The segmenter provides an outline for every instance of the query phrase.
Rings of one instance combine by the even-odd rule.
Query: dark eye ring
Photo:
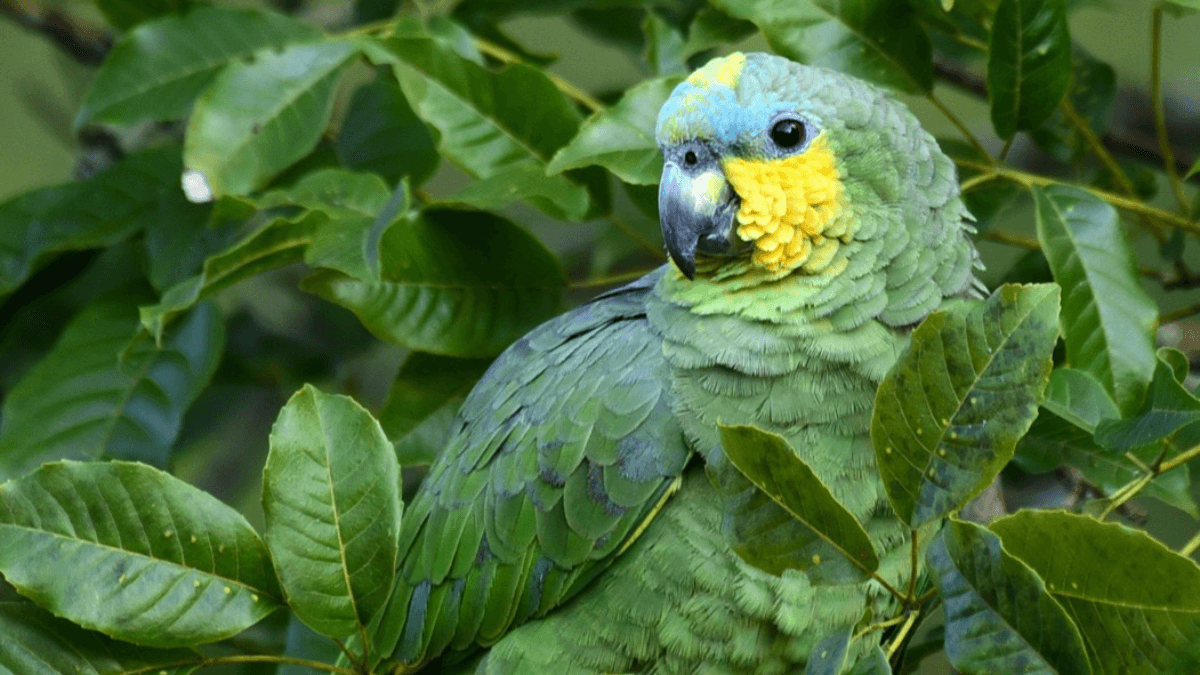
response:
[[[791,119],[785,119],[776,123],[772,128],[770,132],[770,136],[772,140],[778,147],[786,149],[798,146],[804,142],[805,138],[805,132],[804,125],[799,121]]]
[[[684,161],[688,166],[694,165],[698,162],[698,158],[694,152],[689,150],[685,155]]]

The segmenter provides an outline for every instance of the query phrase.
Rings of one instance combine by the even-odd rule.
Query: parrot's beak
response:
[[[680,271],[690,279],[694,279],[696,253],[718,256],[731,255],[746,247],[735,235],[735,216],[740,205],[740,199],[729,184],[715,158],[701,149],[684,150],[678,147],[664,150],[665,160],[659,192],[659,215],[664,239],[669,255]]]

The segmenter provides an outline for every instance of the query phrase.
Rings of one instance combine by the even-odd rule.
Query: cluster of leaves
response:
[[[1185,254],[1200,232],[1200,201],[1170,152],[1157,78],[1150,97],[1162,142],[1163,166],[1132,165],[1101,143],[1115,96],[1115,70],[1071,42],[1066,0],[875,0],[859,3],[753,0],[598,2],[465,0],[454,7],[401,7],[397,0],[347,2],[338,24],[316,24],[264,8],[235,8],[186,0],[95,0],[117,37],[83,100],[76,127],[111,133],[123,150],[102,172],[0,202],[0,341],[9,357],[1,366],[0,573],[0,672],[184,673],[216,663],[258,672],[307,666],[334,672],[367,672],[373,661],[366,627],[387,599],[401,514],[400,470],[429,461],[463,396],[496,353],[562,307],[569,277],[585,288],[636,276],[661,260],[654,197],[661,164],[651,133],[658,108],[686,70],[739,40],[764,40],[780,55],[845,72],[934,103],[963,133],[942,146],[958,162],[981,237],[1030,249],[998,281],[1057,281],[1063,300],[1050,285],[1004,285],[985,303],[937,311],[914,333],[912,347],[880,389],[872,432],[884,484],[897,515],[909,525],[936,588],[896,588],[877,571],[879,561],[863,529],[778,438],[744,426],[722,430],[730,456],[743,472],[797,517],[796,549],[784,558],[747,558],[766,569],[819,567],[830,584],[876,578],[905,609],[828,637],[812,672],[841,673],[850,641],[888,639],[855,673],[910,672],[934,643],[961,672],[1187,673],[1200,661],[1200,569],[1188,559],[1200,537],[1176,553],[1140,531],[1106,520],[1139,494],[1155,496],[1197,517],[1188,463],[1200,454],[1200,410],[1183,353],[1154,347],[1160,312],[1138,275],[1176,286],[1191,282]],[[201,444],[238,447],[239,432],[214,421],[256,404],[249,384],[290,391],[307,379],[350,390],[337,372],[380,341],[410,350],[376,416],[353,400],[305,386],[278,413],[260,483],[263,540],[241,513],[176,476]],[[552,58],[530,51],[503,30],[514,11],[532,9],[564,15],[598,41],[633,53],[651,78],[600,98],[551,73]],[[1076,511],[1019,512],[982,527],[954,518],[931,542],[926,535],[1008,468],[1007,473],[1068,469],[1088,498]],[[986,97],[1003,152],[993,157],[934,91],[939,78]],[[302,328],[272,331],[266,305],[287,304],[269,284],[301,270],[310,311]],[[1052,167],[1036,174],[1004,163],[1017,132],[1027,132]],[[1118,209],[1158,243],[1155,262],[1140,271]],[[913,625],[944,603],[944,640],[914,641]],[[1034,240],[1003,231],[1022,200],[1038,229]],[[1195,10],[1195,0],[1174,0],[1151,10],[1156,47],[1165,13]],[[1152,206],[1143,175],[1171,187],[1175,210]],[[584,247],[547,247],[545,241],[590,238]],[[982,89],[954,73],[986,72]],[[238,297],[248,285],[267,300]],[[1065,347],[1047,361],[1059,331]]]

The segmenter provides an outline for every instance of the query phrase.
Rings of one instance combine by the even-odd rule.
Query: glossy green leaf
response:
[[[945,606],[945,641],[947,657],[957,670],[965,674],[1021,673],[1044,675],[1089,675],[1091,671],[1079,630],[1032,569],[1003,550],[999,537],[974,523],[951,519],[931,544],[926,554],[927,565]]]
[[[182,14],[193,6],[192,0],[94,0],[96,7],[100,10],[111,25],[120,30],[125,30],[147,20],[170,14]]]
[[[1171,362],[1173,357],[1169,351],[1163,350],[1158,360],[1154,376],[1142,406],[1135,416],[1119,420],[1111,419],[1101,422],[1096,429],[1095,440],[1103,447],[1119,452],[1124,452],[1168,438],[1184,427],[1200,421],[1200,400],[1180,382]]]
[[[881,383],[876,396],[871,431],[883,483],[898,517],[915,528],[961,507],[989,484],[1013,455],[1016,444],[1032,423],[1051,369],[1050,354],[1057,338],[1058,290],[1053,284],[1024,286],[1008,285],[1000,287],[984,302],[964,303],[931,313],[912,334],[911,345]]]
[[[216,641],[234,635],[278,608],[279,588],[261,540],[241,515],[210,495],[163,472],[135,462],[55,462],[19,479],[0,485],[0,571],[22,593],[46,609],[77,624],[123,640],[159,647],[179,646]]]
[[[388,597],[395,570],[400,518],[399,469],[393,449],[378,422],[352,398],[325,394],[307,384],[283,407],[270,434],[270,446],[263,477],[263,501],[267,544],[289,606],[307,625],[330,637],[344,637],[362,632]]]
[[[97,248],[111,245],[146,227],[156,227],[160,218],[189,220],[203,216],[203,206],[199,212],[186,203],[179,188],[178,176],[181,165],[178,147],[166,147],[132,155],[91,179],[35,190],[0,203],[0,293],[6,293],[20,286],[47,257],[56,252]]]
[[[165,468],[186,412],[214,372],[223,350],[224,330],[220,314],[209,304],[197,308],[172,327],[159,347],[140,329],[134,305],[113,301],[92,305],[72,320],[51,352],[38,362],[5,397],[0,435],[0,477],[19,476],[43,462],[58,459],[92,459],[107,457],[137,460]]]
[[[270,221],[228,248],[206,259],[200,273],[167,289],[158,303],[140,308],[140,319],[143,326],[158,339],[171,321],[203,299],[243,279],[299,260],[312,240],[314,229],[329,218],[320,212],[310,212],[296,219],[278,218]]]
[[[1072,51],[1072,73],[1068,97],[1072,106],[1087,123],[1092,132],[1098,138],[1104,136],[1116,97],[1116,73],[1112,67],[1077,47]],[[1091,149],[1086,140],[1077,128],[1069,122],[1064,112],[1059,108],[1042,124],[1031,130],[1031,137],[1046,153],[1065,163],[1078,162]]]
[[[225,65],[247,58],[261,50],[277,49],[290,43],[320,38],[320,30],[274,12],[201,6],[183,16],[169,16],[142,24],[119,40],[96,75],[76,120],[76,126],[98,122],[129,124],[145,119],[167,120],[184,117],[195,99]]]
[[[756,541],[753,545],[736,549],[738,554],[748,562],[772,574],[779,574],[788,568],[805,570],[814,583],[851,583],[868,578],[879,567],[879,559],[863,526],[832,494],[829,489],[794,451],[783,437],[754,427],[719,425],[722,448],[732,464],[755,485],[797,520],[803,529],[789,529],[787,541]]]
[[[523,163],[507,168],[501,173],[478,180],[446,199],[445,203],[462,205],[484,210],[499,210],[521,199],[532,201],[556,199],[557,204],[572,213],[583,214],[589,209],[587,190],[563,193],[555,186],[547,182],[546,168],[533,163]]]
[[[1023,511],[991,523],[991,529],[999,535],[1006,551],[1033,568],[1044,581],[1049,592],[1062,604],[1080,629],[1094,672],[1098,675],[1154,675],[1172,672],[1185,659],[1195,657],[1195,647],[1200,641],[1200,569],[1194,562],[1171,551],[1145,533],[1114,523],[1099,522],[1091,517],[1055,511]]]
[[[852,635],[853,626],[847,626],[840,629],[835,630],[818,641],[812,651],[806,664],[804,675],[840,675],[845,672],[847,652]]]
[[[199,202],[201,196],[243,195],[261,187],[272,177],[311,151],[328,125],[336,83],[342,71],[358,53],[357,43],[349,40],[332,39],[321,42],[288,45],[282,49],[259,52],[250,63],[238,62],[226,67],[197,101],[185,134],[184,164],[192,180],[203,180],[204,189],[190,190],[189,195]]]
[[[26,601],[0,601],[0,650],[0,675],[77,675],[84,673],[91,675],[125,675],[135,672],[145,672],[157,675],[185,675],[196,670],[200,660],[198,653],[185,649],[155,649],[119,642],[101,634],[85,630],[67,621],[56,617]]]
[[[680,80],[677,76],[646,81],[630,89],[616,105],[596,114],[587,121],[572,140],[555,155],[547,170],[553,173],[593,165],[603,166],[624,182],[639,185],[657,185],[662,171],[663,161],[655,139],[655,127],[658,111]]]
[[[490,213],[437,208],[409,215],[391,225],[381,240],[381,281],[367,283],[334,271],[320,271],[304,280],[302,288],[353,311],[367,328],[381,338],[417,350],[452,356],[476,357],[494,355],[529,330],[557,312],[565,277],[556,259],[536,239],[507,220]]]
[[[1120,413],[1112,399],[1097,380],[1087,372],[1068,368],[1057,368],[1052,373],[1041,406],[1076,426],[1091,432],[1103,420],[1120,418]]]
[[[914,94],[931,91],[933,82],[932,47],[911,6],[903,0],[855,0],[851,2],[832,0],[715,0],[713,4],[733,17],[750,21],[759,27],[774,51],[799,62],[834,69],[883,86]]]
[[[349,169],[378,173],[389,185],[394,185],[404,176],[408,176],[413,185],[421,185],[430,178],[438,166],[440,159],[428,130],[412,110],[391,73],[381,70],[374,80],[360,87],[352,97],[336,141],[337,154],[342,165]]]
[[[1155,369],[1153,337],[1157,314],[1155,303],[1142,288],[1128,243],[1114,208],[1079,188],[1060,185],[1033,189],[1036,208],[1038,237],[1056,280],[1065,291],[1060,321],[1071,367],[1090,372],[1113,394],[1119,408],[1127,413],[1135,410]]]
[[[524,198],[529,177],[544,169],[554,153],[574,136],[581,122],[578,112],[541,70],[517,63],[498,73],[489,71],[449,51],[434,40],[422,38],[393,38],[368,51],[372,57],[392,63],[405,96],[419,117],[439,132],[438,147],[440,153],[476,178],[501,180],[510,170],[519,169],[509,201]],[[576,220],[585,217],[589,195],[583,186],[562,175],[545,175],[528,199],[552,216]]]
[[[466,396],[490,364],[491,359],[464,359],[414,352],[407,357],[393,383],[386,402],[379,414],[379,421],[394,446],[401,465],[406,467],[430,463],[449,437],[456,414]]]
[[[647,11],[643,26],[643,30],[646,36],[645,53],[644,58],[654,74],[659,76],[686,75],[688,70],[685,60],[685,39],[680,31],[653,11]]]
[[[1003,139],[1011,138],[1016,131],[1030,129],[1042,123],[1053,113],[1068,90],[1071,73],[1071,47],[1067,19],[1066,0],[1001,0],[994,16],[988,44],[987,87],[993,125]]]

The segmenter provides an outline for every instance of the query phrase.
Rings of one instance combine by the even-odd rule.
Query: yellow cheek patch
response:
[[[834,271],[830,266],[840,245],[849,242],[853,235],[852,219],[843,207],[844,189],[840,180],[833,153],[826,138],[822,134],[801,154],[782,159],[765,161],[727,160],[723,166],[728,182],[743,200],[737,216],[737,235],[745,241],[755,242],[751,261],[771,272],[790,271],[799,268],[810,275]]]
[[[686,80],[695,87],[708,89],[716,83],[732,89],[736,87],[745,64],[746,59],[743,53],[737,52],[724,57],[711,60],[701,68],[691,74]]]

